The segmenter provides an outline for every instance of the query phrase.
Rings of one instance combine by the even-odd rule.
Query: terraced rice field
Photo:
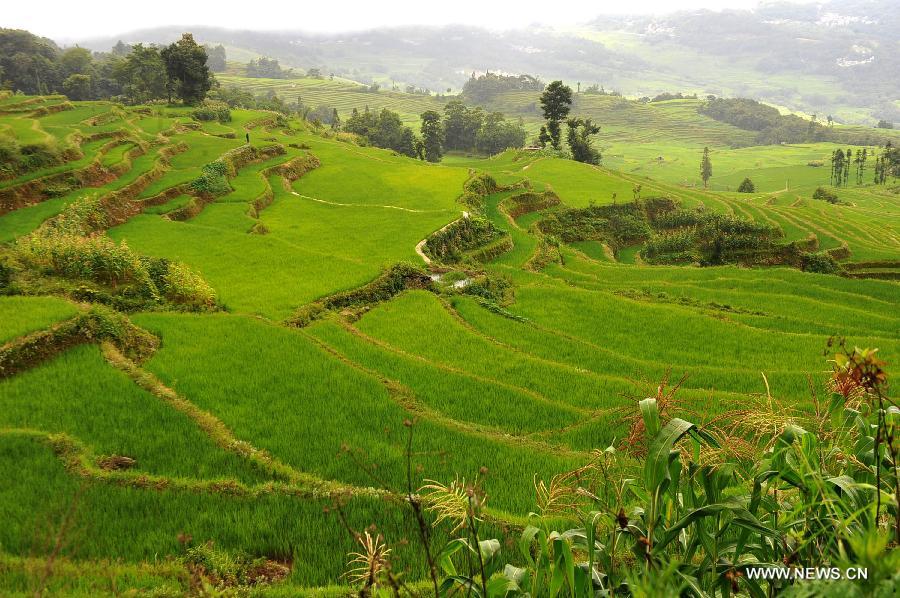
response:
[[[841,260],[856,274],[894,272],[900,256],[900,203],[895,192],[867,185],[837,190],[843,203],[832,205],[810,199],[823,174],[805,164],[831,152],[827,145],[726,149],[729,127],[711,127],[715,140],[693,135],[686,103],[654,105],[609,121],[606,168],[510,152],[485,160],[452,159],[438,166],[317,135],[295,120],[284,129],[259,125],[266,113],[237,111],[229,125],[195,125],[182,109],[128,109],[92,102],[46,116],[35,116],[27,103],[0,99],[2,133],[76,141],[94,130],[93,118],[110,115],[99,128],[117,137],[80,143],[84,158],[0,184],[0,190],[94,164],[106,174],[95,184],[40,198],[0,216],[0,258],[13,255],[17,242],[84,196],[121,194],[132,211],[98,232],[142,255],[183,262],[204,278],[218,295],[216,310],[190,314],[168,307],[131,309],[124,318],[155,341],[144,354],[126,356],[100,330],[51,345],[26,365],[0,371],[0,500],[0,588],[31,591],[25,569],[46,559],[70,504],[77,503],[57,576],[64,581],[68,564],[79,565],[84,593],[108,592],[109,579],[83,574],[115,559],[111,574],[128,587],[183,583],[175,558],[184,552],[178,536],[285,563],[292,569],[281,591],[322,596],[322,586],[341,583],[342,564],[355,544],[331,508],[340,495],[348,522],[355,530],[377,525],[414,581],[426,566],[408,541],[417,531],[396,497],[426,480],[483,477],[491,526],[505,534],[534,508],[534,481],[583,464],[592,451],[623,439],[636,400],[656,393],[661,380],[685,378],[677,396],[681,409],[703,422],[768,391],[797,410],[812,410],[808,384],[820,386],[826,367],[822,354],[830,335],[842,335],[858,346],[877,346],[889,362],[900,353],[900,287],[896,281],[811,274],[788,268],[642,266],[638,248],[613,253],[595,240],[560,247],[562,259],[534,268],[533,259],[544,242],[533,227],[540,213],[510,217],[503,204],[516,190],[485,196],[484,216],[512,238],[512,248],[488,262],[455,269],[463,280],[483,275],[509,283],[510,301],[498,308],[473,291],[419,287],[326,311],[298,327],[294,315],[325,297],[364,286],[398,261],[424,265],[415,245],[469,209],[457,201],[473,171],[491,174],[503,185],[528,179],[535,190],[551,189],[570,207],[630,201],[638,184],[643,197],[661,196],[778,225],[790,241],[816,236],[821,249],[849,249]],[[72,285],[24,295],[0,282],[0,364],[34,340],[98,309]],[[205,165],[242,147],[247,131],[257,152],[280,145],[282,153],[244,162],[227,182],[232,191],[206,198],[189,187]],[[297,92],[306,104],[322,104],[394,101],[393,95],[349,90],[344,82],[306,81]],[[693,178],[698,146],[713,144],[714,183],[704,191]],[[292,179],[278,169],[313,157],[319,164]],[[749,175],[761,191],[750,195],[728,191]],[[125,470],[103,468],[111,456],[134,459]],[[581,107],[615,114],[599,95]],[[407,470],[408,422],[414,422],[412,469]],[[411,118],[423,105],[406,104],[402,113]],[[272,81],[282,96],[292,82]]]
[[[294,103],[300,100],[305,105],[311,107],[326,106],[338,109],[341,118],[347,118],[354,108],[362,111],[367,106],[374,111],[379,111],[385,108],[398,113],[405,124],[418,127],[421,113],[430,110],[443,110],[443,103],[431,96],[406,94],[401,92],[385,91],[372,92],[365,86],[345,80],[314,79],[306,78],[285,80],[279,79],[250,78],[225,75],[221,75],[217,77],[223,86],[250,91],[256,95],[262,95],[272,92],[287,103]]]

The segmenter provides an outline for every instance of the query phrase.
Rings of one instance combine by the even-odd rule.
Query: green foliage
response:
[[[754,193],[756,190],[755,186],[752,181],[748,176],[741,183],[738,187],[737,191],[741,193]]]
[[[700,170],[700,175],[705,189],[708,185],[708,181],[712,176],[712,165],[709,153],[709,148],[705,147],[702,154]]]
[[[343,124],[343,130],[360,136],[368,143],[377,147],[391,149],[409,157],[416,157],[415,138],[411,129],[402,125],[399,115],[387,109],[383,109],[379,114],[372,112],[367,109],[361,113],[354,109],[351,115]]]
[[[214,197],[227,194],[232,190],[227,178],[228,172],[228,166],[224,161],[219,160],[207,164],[202,167],[202,174],[190,183],[191,189],[198,193],[206,194]]]
[[[490,174],[484,173],[479,173],[469,178],[463,185],[463,189],[465,193],[480,196],[485,196],[497,192],[500,188],[495,179]]]
[[[371,305],[388,300],[404,290],[418,288],[428,288],[430,284],[430,278],[420,267],[407,263],[398,263],[390,267],[376,279],[360,288],[330,296],[324,299],[322,303],[327,309],[336,309],[364,305]]]
[[[94,281],[116,289],[124,284],[121,293],[136,295],[144,301],[153,303],[164,300],[193,309],[208,309],[216,304],[216,294],[201,277],[182,264],[145,258],[132,251],[124,241],[118,244],[103,235],[83,236],[74,224],[33,234],[18,240],[15,246],[14,257],[20,268],[31,268],[50,275],[80,281]]]
[[[428,237],[424,247],[425,252],[433,259],[446,263],[457,263],[464,259],[466,253],[487,245],[504,237],[505,233],[496,227],[489,220],[475,216],[461,218],[443,229]]]
[[[849,356],[837,354],[833,382],[852,381],[831,395],[816,434],[806,431],[793,419],[774,416],[769,430],[759,431],[752,422],[765,414],[751,415],[733,427],[699,426],[678,417],[667,416],[656,397],[641,400],[629,447],[641,456],[636,468],[613,445],[583,467],[536,483],[537,507],[516,543],[484,538],[481,524],[482,506],[488,499],[477,483],[428,484],[423,488],[437,516],[436,525],[456,524],[463,536],[451,539],[435,557],[441,567],[440,586],[444,592],[465,589],[479,596],[556,596],[712,594],[718,592],[764,595],[786,589],[748,574],[748,568],[868,566],[867,588],[889,588],[896,580],[897,552],[886,547],[892,532],[878,516],[875,496],[892,501],[900,483],[894,471],[879,470],[897,456],[896,448],[880,446],[875,436],[892,433],[900,420],[900,411],[882,404],[883,371],[873,352],[858,349]],[[744,455],[733,446],[740,441],[765,452],[760,461]],[[868,397],[862,408],[849,396],[861,390]],[[479,546],[481,558],[459,558]],[[569,530],[555,531],[562,521],[577,524]],[[823,455],[848,455],[848,459],[826,459]],[[892,565],[876,563],[886,558]],[[777,491],[779,500],[768,500]]]
[[[857,131],[827,127],[814,120],[808,120],[793,114],[782,115],[777,108],[746,98],[711,98],[698,108],[698,112],[711,118],[731,124],[742,129],[756,132],[756,143],[762,145],[785,143],[806,143],[824,141],[862,145],[872,145],[885,142],[881,135],[868,131]]]
[[[836,193],[821,186],[816,188],[812,195],[813,199],[821,200],[826,201],[830,203],[835,204],[839,203],[840,201]]]
[[[445,147],[449,150],[467,151],[476,147],[476,138],[483,125],[484,113],[480,107],[468,108],[461,100],[452,100],[445,105],[443,119]]]
[[[816,253],[804,253],[801,257],[801,268],[803,271],[826,274],[834,274],[841,271],[841,267],[831,255],[822,252]]]
[[[217,301],[215,292],[201,276],[183,264],[175,262],[166,262],[164,272],[160,277],[161,282],[158,286],[167,299],[175,303],[200,308],[213,307]],[[156,263],[164,263],[161,259]]]
[[[424,159],[430,162],[439,162],[443,155],[443,148],[444,136],[440,113],[434,111],[427,111],[421,115],[422,120],[421,129]]]
[[[124,60],[118,62],[115,71],[115,77],[121,86],[122,92],[130,103],[139,104],[166,97],[166,65],[158,49],[154,46],[145,47],[141,44],[135,44]]]
[[[191,114],[194,119],[201,121],[216,121],[220,123],[227,123],[232,121],[231,113],[227,103],[219,101],[208,100],[204,100],[201,106],[191,112]]]
[[[35,234],[18,240],[16,246],[16,258],[27,266],[44,269],[50,273],[69,278],[94,280],[111,284],[134,282],[144,285],[148,293],[153,294],[157,292],[139,258],[124,242],[118,245],[105,236],[84,237],[66,232],[53,234]]]
[[[576,161],[591,164],[599,164],[601,159],[601,153],[593,147],[591,137],[600,131],[600,127],[596,125],[589,119],[572,118],[567,121],[568,128],[567,137],[567,141],[572,153],[572,158]]]
[[[105,230],[108,226],[108,217],[103,204],[102,197],[98,194],[91,194],[71,203],[56,217],[45,223],[45,228],[54,233],[75,236],[87,236],[97,231]]]
[[[705,265],[728,263],[757,263],[776,259],[778,248],[776,242],[782,235],[781,230],[768,224],[760,223],[734,216],[702,212],[674,211],[662,215],[655,220],[654,225],[660,232],[649,239],[642,250],[642,256],[657,263],[680,263],[698,261]]]
[[[54,144],[42,143],[20,145],[17,140],[0,137],[0,180],[7,179],[62,163],[64,159],[63,154]]]
[[[489,101],[499,94],[510,91],[540,91],[544,89],[544,84],[538,79],[527,74],[519,75],[502,75],[488,72],[477,77],[473,71],[471,78],[463,86],[462,95],[475,104],[482,104]]]
[[[525,141],[526,133],[521,121],[517,123],[508,122],[502,113],[498,112],[485,113],[480,107],[468,108],[462,101],[454,100],[445,104],[443,118],[444,146],[447,150],[474,151],[491,155],[506,149],[521,147]]]
[[[6,258],[0,258],[0,295],[4,294],[8,288],[12,279],[13,268],[6,263]]]
[[[256,59],[252,59],[247,63],[246,70],[246,76],[253,78],[270,78],[277,79],[294,77],[293,69],[283,69],[279,64],[278,59],[268,58],[263,56]]]
[[[90,99],[94,96],[93,89],[93,78],[89,75],[76,73],[70,75],[63,81],[62,90],[69,99],[74,100],[86,100]]]
[[[652,232],[642,206],[636,202],[601,206],[592,206],[585,208],[561,210],[552,212],[538,222],[538,227],[544,234],[556,237],[567,243],[589,240],[604,241],[614,247],[625,246],[640,242],[648,238]]]
[[[264,585],[273,581],[278,581],[289,573],[289,569],[283,565],[268,561],[263,558],[253,558],[242,553],[235,554],[216,548],[212,542],[189,547],[181,560],[190,572],[204,581],[206,585],[218,590],[226,590],[230,588]]]
[[[525,214],[546,209],[559,204],[561,199],[552,191],[546,191],[542,193],[537,193],[528,191],[510,197],[502,203],[507,213],[514,219],[519,217]]]
[[[226,49],[220,44],[213,47],[206,46],[207,56],[208,54],[207,64],[212,72],[223,72],[226,68]]]
[[[520,118],[518,122],[508,122],[501,112],[492,112],[486,115],[481,129],[477,133],[475,146],[478,151],[488,155],[492,155],[510,148],[520,148],[525,144],[526,132]]]
[[[173,93],[187,105],[194,105],[202,101],[212,86],[214,79],[207,65],[207,56],[205,48],[197,44],[190,33],[186,33],[177,41],[164,48],[160,53],[160,57],[165,64],[167,80],[166,86],[170,99]]]
[[[512,280],[508,277],[503,275],[496,275],[487,274],[470,278],[462,288],[464,294],[478,297],[495,305],[507,305],[513,301],[514,287]]]
[[[543,115],[546,121],[546,128],[551,145],[556,149],[560,149],[561,129],[561,123],[568,115],[572,105],[573,97],[571,88],[565,85],[560,81],[553,81],[546,88],[540,97],[540,103]]]
[[[21,91],[28,94],[48,93],[61,83],[57,62],[60,51],[57,45],[50,39],[38,37],[24,30],[10,29],[0,29],[0,70],[5,81],[9,81],[12,89]]]

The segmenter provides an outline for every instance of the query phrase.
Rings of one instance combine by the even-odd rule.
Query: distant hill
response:
[[[561,78],[573,85],[599,84],[631,96],[652,95],[665,91],[684,91],[756,98],[792,110],[833,116],[839,122],[874,125],[880,119],[900,122],[900,84],[900,19],[891,0],[851,0],[816,4],[765,3],[754,11],[689,11],[660,16],[599,17],[580,27],[561,30],[538,27],[499,33],[466,26],[396,28],[328,35],[296,31],[274,32],[238,31],[204,27],[188,27],[201,42],[225,44],[231,61],[263,55],[279,59],[283,65],[302,69],[317,68],[326,73],[366,83],[412,85],[438,92],[460,89],[473,72],[529,73],[545,80]],[[118,41],[170,43],[186,28],[181,26],[134,31],[98,39],[79,40],[82,46],[105,51]]]

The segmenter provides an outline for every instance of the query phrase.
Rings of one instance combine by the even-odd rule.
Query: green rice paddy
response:
[[[46,558],[68,505],[79,504],[61,558],[86,572],[113,560],[131,588],[177,583],[168,568],[183,551],[178,536],[290,564],[289,593],[341,583],[342,566],[355,543],[328,507],[335,489],[350,492],[345,514],[355,530],[377,525],[415,581],[425,570],[418,551],[405,543],[416,533],[409,511],[381,491],[407,492],[406,423],[413,422],[412,490],[428,479],[483,478],[493,525],[518,524],[534,507],[534,481],[575,467],[625,434],[636,400],[655,394],[660,381],[684,378],[678,402],[703,422],[766,392],[799,410],[811,410],[809,380],[819,387],[827,367],[822,355],[831,335],[846,336],[852,345],[878,347],[889,363],[900,353],[900,286],[894,281],[806,273],[788,268],[646,266],[636,246],[613,251],[594,240],[559,247],[562,259],[535,270],[528,266],[543,242],[533,228],[541,212],[509,218],[502,203],[518,190],[486,196],[483,215],[512,239],[512,248],[484,264],[469,264],[460,279],[483,273],[510,283],[510,300],[499,308],[472,294],[408,290],[382,302],[331,311],[302,329],[285,324],[299,309],[330,295],[363,286],[400,261],[425,266],[415,246],[469,208],[457,201],[471,172],[485,172],[504,185],[527,179],[535,191],[552,190],[566,207],[629,202],[635,197],[667,196],[687,207],[729,213],[778,226],[787,240],[816,239],[820,249],[839,249],[848,272],[893,276],[900,258],[900,201],[892,188],[866,184],[837,189],[838,205],[811,199],[830,173],[807,164],[831,155],[831,144],[729,148],[743,132],[699,116],[690,100],[641,105],[608,96],[584,96],[576,108],[601,122],[602,168],[512,150],[486,160],[455,157],[435,165],[322,136],[295,120],[288,129],[258,126],[265,112],[234,110],[232,123],[189,127],[189,110],[153,107],[149,113],[95,101],[41,117],[26,109],[0,114],[0,135],[75,144],[95,131],[117,132],[121,144],[107,138],[81,142],[82,158],[0,183],[0,191],[95,164],[111,173],[96,187],[75,187],[0,216],[0,261],[20,239],[75,202],[124,190],[142,207],[102,233],[140,254],[185,263],[213,286],[222,307],[215,313],[134,310],[126,317],[159,340],[159,347],[127,370],[92,342],[68,347],[12,376],[0,377],[0,494],[0,585],[29,592],[24,560]],[[441,109],[436,98],[366,90],[339,80],[252,80],[223,76],[221,81],[340,109],[388,107],[412,123],[424,109]],[[73,317],[87,306],[52,294],[25,297],[12,288],[0,298],[0,355],[28,335]],[[281,143],[285,154],[243,166],[229,182],[232,191],[202,201],[183,186],[199,176],[204,165],[243,145],[248,132],[255,147]],[[288,185],[270,169],[309,154],[321,164]],[[506,112],[533,120],[528,97],[513,94],[502,100]],[[707,190],[698,181],[700,151],[710,145],[715,172]],[[134,459],[130,469],[108,473],[98,465],[111,455]],[[743,177],[753,178],[757,193],[734,192]],[[17,103],[3,97],[0,112]],[[179,148],[167,161],[160,152]]]

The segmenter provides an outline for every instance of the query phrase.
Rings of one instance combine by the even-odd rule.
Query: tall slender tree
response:
[[[832,185],[837,187],[841,185],[842,176],[845,157],[842,149],[838,148],[832,153],[832,164],[831,181]]]
[[[706,189],[713,172],[712,165],[709,153],[709,148],[705,146],[701,160],[700,175]]]
[[[843,176],[842,178],[844,186],[847,186],[849,176],[850,166],[852,159],[852,149],[848,148],[845,154],[845,158],[843,166]]]
[[[856,184],[858,185],[862,184],[864,176],[865,164],[867,157],[867,148],[863,148],[861,151],[857,151],[856,156],[854,160],[856,167]]]

